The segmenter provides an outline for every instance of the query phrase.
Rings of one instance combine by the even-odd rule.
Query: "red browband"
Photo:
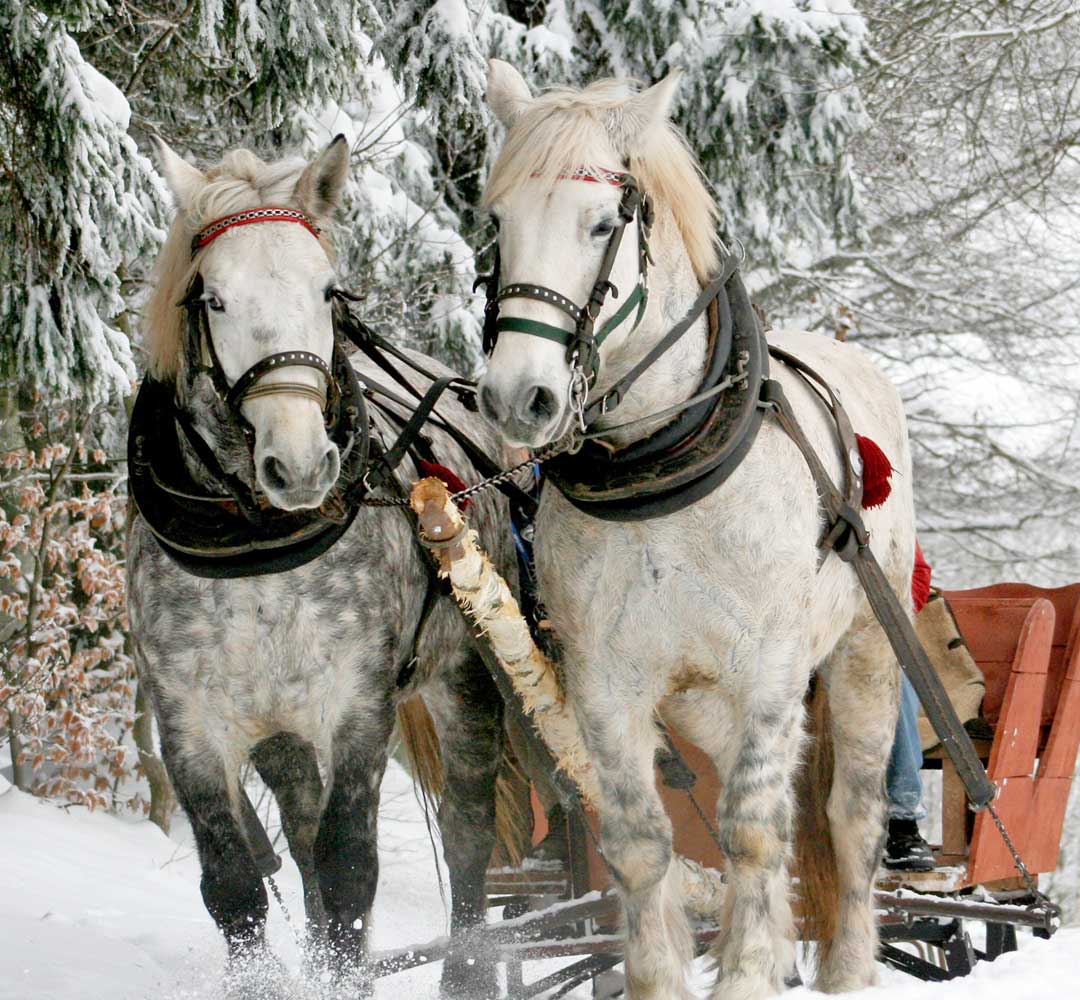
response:
[[[264,222],[289,222],[301,225],[315,237],[319,237],[320,231],[311,218],[300,210],[275,206],[265,206],[231,214],[215,220],[196,234],[192,240],[192,255],[204,248],[229,229]]]
[[[618,187],[623,185],[628,172],[598,167],[589,167],[581,165],[566,173],[557,174],[556,180],[577,180],[595,183],[605,183]],[[541,172],[533,172],[532,177],[541,177]]]

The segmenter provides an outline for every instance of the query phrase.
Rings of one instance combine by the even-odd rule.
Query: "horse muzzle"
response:
[[[328,444],[324,451],[313,460],[298,457],[284,451],[278,453],[269,448],[262,451],[258,458],[256,472],[259,487],[276,508],[287,511],[315,508],[320,506],[337,480],[340,472],[340,455],[336,445]]]
[[[504,391],[486,375],[480,382],[478,399],[480,412],[499,432],[508,444],[533,448],[541,446],[556,438],[566,419],[567,403],[552,387],[542,382],[526,380],[526,384],[509,392]]]

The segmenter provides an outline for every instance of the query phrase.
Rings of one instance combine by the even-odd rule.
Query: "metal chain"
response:
[[[526,460],[511,468],[486,479],[475,485],[451,495],[450,499],[458,504],[490,488],[511,480],[521,472],[530,468],[536,469],[545,461],[573,447],[575,438],[571,436],[553,443]]]
[[[450,499],[458,505],[482,492],[511,480],[525,469],[538,467],[544,462],[564,452],[573,450],[579,440],[575,434],[570,434],[545,448],[523,462],[451,495]],[[378,497],[369,496],[360,501],[362,505],[376,507],[409,507],[410,499],[406,496]]]
[[[1015,866],[1021,877],[1026,889],[1031,895],[1034,901],[1030,908],[1045,913],[1050,920],[1060,917],[1060,907],[1038,888],[1034,879],[1023,860],[1009,835],[1005,826],[992,803],[988,803],[986,807],[995,825],[1011,855]]]
[[[279,906],[286,922],[292,932],[297,942],[298,946],[303,949],[304,943],[302,934],[293,922],[290,912],[286,905],[282,894],[273,876],[269,874],[266,879]]]
[[[378,507],[410,507],[410,499],[404,496],[382,497],[365,496],[360,502],[361,506]]]

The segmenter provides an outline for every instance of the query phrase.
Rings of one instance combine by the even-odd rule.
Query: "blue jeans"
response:
[[[920,772],[923,759],[918,723],[919,701],[914,689],[905,675],[901,679],[901,703],[894,741],[886,775],[886,788],[889,819],[921,820],[927,815],[922,803],[922,787]]]

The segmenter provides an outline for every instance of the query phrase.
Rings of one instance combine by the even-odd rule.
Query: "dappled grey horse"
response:
[[[268,899],[253,856],[240,769],[250,759],[276,796],[289,846],[302,877],[310,936],[325,960],[347,983],[365,983],[365,943],[378,876],[376,809],[397,705],[420,688],[440,739],[446,779],[438,815],[452,892],[452,932],[458,940],[485,916],[485,869],[495,840],[494,784],[502,747],[501,704],[456,609],[439,595],[409,519],[399,510],[365,506],[344,510],[338,494],[347,472],[358,490],[378,475],[384,497],[419,477],[413,454],[404,454],[393,476],[378,464],[397,437],[409,409],[388,401],[371,408],[367,462],[358,458],[362,400],[348,395],[342,348],[334,342],[334,259],[321,231],[337,203],[348,166],[348,147],[339,137],[317,160],[268,163],[240,150],[204,174],[160,143],[157,155],[179,209],[158,263],[147,331],[148,377],[136,416],[158,399],[158,407],[133,428],[143,507],[160,520],[133,519],[128,548],[129,606],[136,664],[153,702],[167,771],[192,827],[202,867],[202,896],[234,959],[261,953]],[[495,996],[495,965],[463,947],[452,949],[442,977],[448,996]],[[505,574],[515,572],[504,501],[490,492],[474,501],[470,518]],[[461,447],[437,425],[423,428],[434,454],[462,475],[478,477]],[[493,437],[457,398],[446,395],[437,412],[486,448]],[[353,362],[362,380],[388,379],[367,359]],[[181,456],[175,470],[156,451],[165,441]],[[265,968],[243,987],[264,996]],[[447,370],[425,358],[422,366],[441,377]],[[236,552],[216,561],[215,545]],[[419,391],[429,382],[410,372]]]

